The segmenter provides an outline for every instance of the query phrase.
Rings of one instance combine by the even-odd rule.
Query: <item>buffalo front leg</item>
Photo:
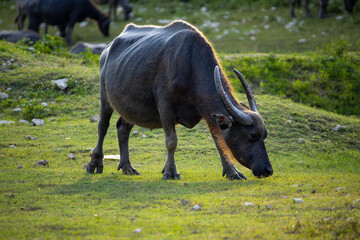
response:
[[[131,165],[129,158],[129,147],[128,145],[130,132],[133,127],[133,125],[128,123],[122,118],[120,117],[117,123],[117,132],[120,151],[120,161],[117,169],[120,170],[121,168],[124,174],[135,175],[139,175],[138,171]]]
[[[208,122],[208,125],[213,138],[220,156],[223,169],[223,171],[222,175],[231,180],[237,180],[248,179],[238,170],[237,170],[232,161],[228,153],[226,152],[230,151],[227,147],[225,142],[222,137],[221,132],[221,130],[216,126],[215,126]]]
[[[104,158],[103,149],[103,144],[105,136],[106,136],[109,125],[109,123],[113,110],[109,104],[102,101],[101,103],[100,112],[100,120],[98,124],[98,139],[97,144],[93,151],[91,155],[91,161],[87,164],[86,168],[87,172],[93,174],[96,168],[96,173],[102,173],[103,171],[103,156]]]

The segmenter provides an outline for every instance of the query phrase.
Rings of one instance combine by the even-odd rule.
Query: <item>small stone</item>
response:
[[[307,41],[307,39],[299,39],[298,42],[301,43],[306,43]]]
[[[311,193],[313,194],[317,192],[317,190],[312,190]]]
[[[344,187],[338,187],[334,189],[336,190],[334,191],[339,191],[347,189]]]
[[[137,228],[132,232],[135,233],[141,233],[142,231],[142,229],[141,228]]]
[[[76,159],[76,158],[75,154],[71,153],[66,157],[69,159]]]
[[[274,208],[272,206],[267,204],[266,206],[265,204],[265,208],[271,210]]]
[[[302,161],[299,161],[296,163],[300,165],[303,164],[305,163]]]
[[[304,201],[300,198],[294,198],[294,202],[297,203],[303,203]]]
[[[294,184],[296,185],[292,185],[292,187],[300,187],[300,185],[298,184]]]
[[[188,183],[185,182],[184,185],[186,188],[188,185]]]
[[[356,202],[359,203],[360,203],[360,199],[357,199]]]
[[[9,147],[12,148],[16,148],[16,145],[10,144]]]
[[[0,125],[6,124],[7,125],[14,124],[15,122],[14,121],[0,120]]]
[[[244,206],[249,207],[253,207],[256,205],[254,203],[250,202],[246,202],[242,204]]]
[[[37,137],[31,137],[30,141],[31,140],[37,140]]]
[[[49,162],[48,164],[47,160],[39,160],[41,161],[37,161],[34,166],[35,167],[48,167],[49,166]]]
[[[31,136],[29,135],[28,135],[24,138],[27,140],[31,140]]]
[[[340,15],[336,17],[336,20],[342,20],[344,16]]]
[[[56,85],[59,89],[63,91],[66,90],[67,86],[67,83],[69,79],[63,78],[65,79],[52,80],[51,83]]]
[[[143,133],[142,137],[145,138],[148,136],[144,134]]]
[[[133,131],[133,136],[138,136],[139,134],[139,132],[137,131]]]
[[[45,102],[43,102],[40,104],[44,107],[47,107],[49,105]]]
[[[298,141],[299,144],[303,144],[304,142],[305,141],[301,138],[299,138]]]
[[[201,206],[197,204],[195,205],[194,205],[192,210],[194,211],[198,211],[201,210]]]
[[[0,92],[0,99],[7,99],[9,96],[7,93]]]
[[[20,118],[19,123],[24,124],[30,124],[29,121],[22,119],[21,120]]]
[[[90,122],[99,122],[100,118],[99,115],[95,115],[90,117]]]
[[[346,129],[346,126],[343,126],[339,124],[338,124],[333,128],[332,129],[333,131],[337,131]]]
[[[329,221],[332,219],[329,217],[325,218],[324,217],[323,221],[326,221],[324,222]]]
[[[22,112],[22,108],[16,108],[12,110],[14,111],[12,112]]]
[[[33,126],[41,126],[45,124],[45,121],[42,119],[34,119],[36,118],[32,119],[31,124]]]
[[[79,26],[82,27],[82,28],[87,26],[88,24],[88,22],[87,21],[83,21],[79,23]]]
[[[17,169],[18,168],[19,169],[23,169],[23,166],[22,165],[18,165]]]

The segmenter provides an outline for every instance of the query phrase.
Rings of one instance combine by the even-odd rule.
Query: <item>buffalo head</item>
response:
[[[241,74],[241,73],[234,69],[234,71],[240,80],[243,86],[248,99],[251,110],[238,108],[230,99],[230,97],[224,89],[220,75],[219,67],[215,66],[214,75],[216,89],[221,98],[224,106],[231,115],[227,116],[220,114],[214,114],[213,116],[222,130],[221,134],[226,144],[237,161],[244,166],[252,170],[253,174],[258,177],[267,177],[272,175],[273,171],[264,143],[267,133],[264,122],[259,113],[255,100],[245,79]]]
[[[103,35],[107,37],[108,36],[109,36],[110,19],[109,17],[105,16],[98,22],[98,24],[99,28]]]

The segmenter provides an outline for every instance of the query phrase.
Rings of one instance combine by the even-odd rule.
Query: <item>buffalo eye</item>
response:
[[[259,138],[258,134],[254,133],[251,133],[250,136],[250,141],[257,141]]]

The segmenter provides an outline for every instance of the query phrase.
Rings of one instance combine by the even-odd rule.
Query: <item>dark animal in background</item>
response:
[[[18,13],[14,21],[17,26],[18,30],[23,30],[24,26],[24,22],[26,18],[27,17],[26,12],[25,6],[28,0],[16,0],[16,2]]]
[[[38,33],[29,30],[23,31],[7,31],[3,30],[5,31],[0,31],[0,40],[1,40],[5,39],[7,42],[11,42],[15,43],[21,40],[24,40],[24,43],[28,45],[32,45],[37,41],[41,39],[41,38]]]
[[[89,0],[49,0],[45,1],[39,0],[28,0],[25,7],[27,16],[29,17],[29,22],[28,29],[39,32],[39,26],[43,21],[47,24],[58,26],[61,36],[66,39],[69,44],[72,44],[71,36],[75,23],[83,21],[88,17],[97,21],[100,30],[104,36],[109,36],[109,31],[110,19],[98,10],[94,4]]]
[[[325,18],[328,16],[327,12],[328,0],[320,0],[320,5],[319,18]],[[354,7],[357,0],[344,0],[345,9],[348,13],[352,13]],[[306,15],[307,17],[311,17],[312,16],[309,10],[308,5],[308,1],[306,0],[301,0],[301,2],[305,10]],[[291,0],[291,11],[290,13],[291,17],[295,17],[295,13],[294,11],[296,3],[296,0]],[[298,0],[298,5],[300,5],[300,0]]]
[[[133,5],[128,3],[128,1],[126,0],[94,0],[95,3],[100,5],[109,4],[109,10],[108,15],[111,16],[111,12],[113,11],[114,15],[114,21],[117,21],[117,4],[119,3],[123,10],[124,21],[128,20],[133,9]]]
[[[78,54],[86,51],[86,49],[89,49],[92,53],[100,55],[107,45],[106,43],[92,43],[80,42],[73,46],[70,51],[71,53]]]
[[[201,32],[187,22],[176,21],[164,27],[128,25],[122,33],[111,42],[103,52],[100,58],[100,120],[98,124],[98,142],[91,155],[91,160],[86,167],[88,173],[103,173],[103,143],[113,111],[116,110],[120,115],[116,125],[120,150],[120,162],[118,166],[125,174],[140,174],[130,163],[128,143],[131,130],[135,125],[151,129],[164,128],[167,152],[167,158],[163,171],[163,179],[181,179],[176,167],[174,156],[177,145],[176,124],[180,124],[188,128],[193,128],[202,118],[206,121],[219,152],[223,168],[223,175],[230,179],[247,179],[244,175],[236,169],[230,158],[232,154],[240,164],[252,170],[254,176],[265,177],[272,175],[273,171],[264,144],[267,133],[263,120],[260,115],[254,98],[244,78],[238,71],[234,70],[242,83],[250,105],[251,110],[237,102],[233,94],[229,82],[221,69],[220,64],[211,45]]]

